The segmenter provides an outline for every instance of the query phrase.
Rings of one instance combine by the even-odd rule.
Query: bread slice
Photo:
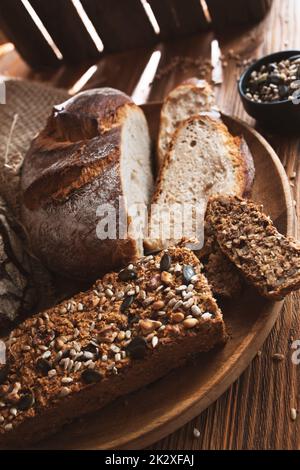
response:
[[[177,126],[183,121],[192,116],[197,114],[202,111],[210,111],[215,104],[213,91],[210,85],[204,80],[200,80],[196,78],[192,78],[185,81],[171,91],[164,100],[161,111],[159,135],[157,147],[158,169],[161,166],[169,150],[170,144]]]
[[[192,251],[181,247],[174,247],[160,254],[143,258],[120,272],[108,274],[91,289],[74,297],[51,309],[27,320],[12,332],[7,342],[7,365],[0,370],[0,448],[25,446],[55,432],[71,420],[100,408],[117,397],[130,392],[155,380],[182,364],[189,356],[202,351],[208,351],[217,344],[225,342],[226,336],[222,315],[212,294],[206,279],[201,273],[201,264]]]
[[[177,129],[173,138],[170,150],[161,169],[152,202],[149,226],[149,237],[145,244],[148,250],[154,250],[161,246],[167,246],[174,241],[172,237],[168,238],[168,231],[164,224],[169,224],[166,213],[171,206],[177,204],[182,207],[186,204],[194,208],[203,223],[197,223],[195,213],[193,222],[203,232],[205,210],[207,201],[210,196],[219,194],[240,196],[249,191],[254,177],[254,168],[252,158],[249,151],[245,151],[246,145],[241,138],[232,136],[225,125],[219,120],[213,119],[207,116],[194,116],[181,123]],[[182,236],[190,237],[195,236],[203,240],[203,233],[182,233]],[[160,220],[163,212],[163,220]],[[174,219],[171,223],[173,228]]]
[[[206,214],[206,222],[215,235],[217,241],[224,254],[234,263],[249,282],[265,297],[276,300],[280,300],[290,292],[300,288],[300,245],[293,237],[287,238],[278,232],[270,218],[262,212],[262,207],[238,197],[216,197],[209,201]]]
[[[23,202],[22,207],[22,221],[28,235],[28,240],[32,251],[50,270],[71,278],[94,280],[104,273],[122,266],[131,260],[143,254],[142,236],[138,239],[132,236],[123,237],[120,229],[130,220],[129,209],[135,204],[148,204],[152,193],[153,181],[151,165],[150,139],[147,122],[142,110],[132,102],[130,98],[120,91],[108,88],[101,88],[80,93],[62,104],[55,106],[46,126],[34,140],[25,157],[22,169],[21,186]],[[109,212],[112,223],[105,232],[104,224]]]
[[[208,223],[205,223],[204,246],[199,250],[195,250],[194,252],[203,265],[203,271],[208,281],[214,296],[217,297],[231,298],[236,297],[240,294],[243,284],[243,279],[242,275],[238,269],[221,250],[217,242],[213,231],[209,228]]]
[[[238,296],[242,288],[242,278],[240,272],[236,267],[223,253],[217,246],[202,262],[204,267],[203,272],[205,275],[215,297],[233,298]]]

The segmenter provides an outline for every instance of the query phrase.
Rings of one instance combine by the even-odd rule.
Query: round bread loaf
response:
[[[118,230],[119,210],[124,209],[122,223],[131,221],[127,211],[134,204],[148,204],[153,184],[150,157],[150,140],[147,123],[142,110],[132,102],[130,98],[122,92],[107,87],[83,92],[63,103],[55,106],[46,126],[33,141],[24,161],[21,180],[22,198],[22,218],[32,252],[51,270],[66,276],[86,280],[92,279],[127,263],[142,253],[142,240],[129,237],[122,239]],[[115,209],[117,226],[115,234],[110,232],[107,238],[98,236],[97,228],[100,213],[106,204]]]

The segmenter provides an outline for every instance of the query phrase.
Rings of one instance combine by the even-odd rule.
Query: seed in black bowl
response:
[[[284,98],[288,97],[289,93],[289,89],[288,86],[284,85],[280,85],[278,88],[278,90],[280,98]]]
[[[102,380],[103,376],[99,371],[92,369],[86,369],[82,372],[81,376],[81,380],[82,379],[84,383],[89,384],[98,382]]]
[[[20,400],[18,402],[18,409],[22,411],[25,411],[29,409],[34,405],[35,401],[35,400],[34,396],[32,392],[28,392],[21,396]]]
[[[43,358],[39,358],[36,363],[36,367],[38,371],[42,373],[43,375],[47,375],[48,373],[52,368],[52,367],[49,361]]]
[[[269,74],[265,73],[261,75],[255,80],[255,84],[256,86],[259,85],[267,83],[268,79],[268,75]]]
[[[134,294],[133,295],[127,296],[123,301],[120,307],[120,311],[123,312],[124,312],[130,307],[133,302],[135,298]]]
[[[134,359],[143,359],[145,356],[147,352],[147,345],[146,340],[142,337],[136,336],[128,345],[126,349],[126,352]]]
[[[190,265],[184,265],[182,273],[183,275],[184,284],[186,284],[186,285],[190,284],[192,278],[195,274],[195,272],[192,266]]]
[[[271,63],[267,65],[267,71],[270,72],[270,73],[275,71],[276,69],[277,71],[277,65],[273,63]]]
[[[160,270],[163,271],[169,271],[169,270],[171,266],[171,260],[172,262],[170,255],[167,253],[163,253],[165,254],[161,257],[160,264]]]
[[[126,268],[126,269],[121,270],[118,276],[119,280],[124,281],[124,282],[127,281],[135,279],[137,276],[136,272],[134,270],[130,270]]]
[[[5,381],[7,377],[9,372],[9,368],[7,364],[6,365],[0,366],[0,385],[5,382]]]

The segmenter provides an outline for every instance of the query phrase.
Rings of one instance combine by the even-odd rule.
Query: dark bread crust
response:
[[[76,143],[66,142],[51,149],[51,145],[48,138],[41,136],[34,142],[25,159],[22,171],[22,189],[24,192],[24,203],[26,207],[32,210],[42,207],[53,200],[63,202],[73,190],[79,189],[100,175],[104,171],[106,166],[118,164],[120,156],[120,128],[115,128],[102,135],[86,140],[80,141]]]
[[[22,183],[24,190],[28,189],[30,185],[41,177],[69,168],[74,165],[85,166],[94,162],[94,155],[84,151],[86,142],[114,128],[122,125],[122,115],[126,106],[136,107],[129,97],[120,91],[108,88],[104,88],[82,92],[63,103],[54,107],[45,127],[33,141],[25,159]],[[64,150],[65,154],[56,153],[48,155],[47,152]],[[39,156],[39,152],[43,153],[43,157]]]
[[[173,369],[182,366],[190,356],[194,356],[199,351],[205,352],[210,349],[204,337],[208,335],[207,325],[203,324],[196,334],[183,344],[175,339],[172,343],[166,344],[163,353],[163,358],[161,353],[156,351],[154,354],[142,361],[137,361],[129,366],[126,372],[126,381],[123,375],[113,376],[101,383],[100,387],[94,387],[86,388],[70,399],[66,397],[60,405],[59,412],[57,406],[53,406],[34,418],[34,424],[30,418],[25,421],[15,430],[4,436],[0,436],[0,449],[15,449],[25,448],[58,432],[63,425],[70,425],[74,419],[79,414],[83,416],[100,409],[119,397],[128,394],[154,382],[165,375]],[[209,340],[213,346],[225,342],[224,327],[220,319],[209,332]],[[64,433],[68,429],[64,427]]]
[[[31,249],[49,269],[68,277],[88,280],[92,280],[106,272],[124,265],[140,254],[140,248],[134,239],[101,240],[97,238],[96,229],[99,219],[96,214],[97,206],[104,204],[109,204],[115,207],[118,218],[119,197],[124,196],[120,169],[122,125],[130,108],[134,108],[137,112],[143,113],[124,93],[111,89],[105,88],[81,93],[61,105],[55,106],[46,126],[33,142],[25,158],[22,170],[21,185],[23,198],[22,213],[22,221],[26,229]]]
[[[72,127],[74,124],[74,118],[77,118],[80,124],[86,120],[91,121],[97,121],[98,132],[102,133],[119,123],[117,122],[119,109],[123,107],[126,104],[134,105],[129,96],[119,90],[108,88],[102,88],[98,89],[89,90],[79,94],[63,103],[54,107],[54,111],[61,120],[61,122],[65,119],[67,124],[66,128],[66,132],[72,132]],[[69,118],[72,125],[70,130],[68,124]]]

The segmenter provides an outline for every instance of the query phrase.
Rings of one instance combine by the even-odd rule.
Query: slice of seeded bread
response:
[[[193,252],[185,248],[173,247],[163,253],[143,258],[119,272],[107,274],[102,280],[97,281],[93,288],[27,320],[12,332],[7,342],[7,364],[0,371],[0,448],[25,446],[55,432],[65,424],[82,415],[93,412],[114,399],[156,380],[183,363],[189,356],[201,351],[206,351],[226,340],[225,326],[219,309],[206,279],[201,272],[202,266]]]
[[[184,204],[197,208],[200,218],[202,213],[202,222],[198,228],[203,231],[203,223],[207,200],[210,196],[219,194],[226,195],[236,195],[241,196],[250,190],[254,176],[254,167],[250,152],[246,150],[246,144],[238,137],[233,137],[221,120],[216,120],[206,116],[193,116],[179,125],[172,140],[171,147],[161,169],[152,202],[149,223],[149,237],[145,244],[145,249],[152,250],[174,243],[174,238],[168,236],[168,231],[166,227],[161,230],[156,230],[164,214],[161,226],[169,223],[166,213],[172,205],[177,204],[182,208]],[[194,236],[202,238],[202,233],[182,233],[183,236],[189,237]],[[173,220],[171,226],[175,225]]]
[[[210,111],[215,104],[213,91],[210,85],[204,80],[200,80],[196,78],[192,78],[185,81],[171,91],[166,97],[163,104],[161,112],[159,136],[157,148],[158,168],[160,167],[168,152],[172,138],[177,127],[184,120],[203,111]]]
[[[263,296],[276,300],[280,300],[290,292],[300,288],[300,245],[293,237],[287,238],[278,232],[269,217],[262,212],[262,207],[238,197],[215,197],[210,200],[207,208],[206,219],[210,232],[214,232],[217,241],[222,251],[239,269],[245,277]]]

